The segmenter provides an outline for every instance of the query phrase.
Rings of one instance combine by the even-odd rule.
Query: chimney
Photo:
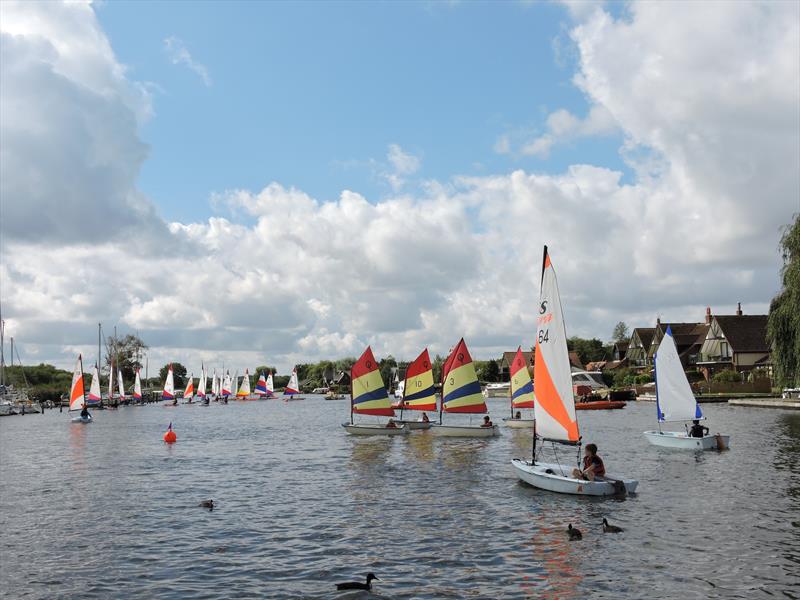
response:
[[[743,312],[742,313],[741,303],[740,301],[737,305],[736,316],[742,316]]]
[[[711,308],[707,306],[706,310],[705,323],[710,326],[712,318]]]

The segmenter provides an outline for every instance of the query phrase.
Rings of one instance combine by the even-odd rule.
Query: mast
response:
[[[354,423],[353,410],[354,391],[353,388],[353,369],[351,365],[351,373],[350,375],[351,379],[350,386],[351,390],[350,392],[351,398],[351,402],[350,407],[351,405],[350,417],[351,425],[355,424]]]
[[[5,385],[5,373],[4,350],[4,327],[5,325],[4,320],[0,319],[0,385]]]

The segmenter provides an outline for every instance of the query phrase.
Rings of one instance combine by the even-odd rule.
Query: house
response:
[[[655,328],[635,328],[632,333],[630,340],[626,349],[626,358],[630,367],[636,369],[642,369],[648,366],[647,359],[648,354],[655,332]]]
[[[516,355],[516,351],[504,352],[502,358],[500,366],[500,382],[506,382],[510,381],[510,367]],[[570,363],[572,372],[585,370],[576,352],[570,350],[569,355]],[[523,351],[522,354],[527,364],[531,377],[533,377],[534,369],[534,352],[527,352]]]
[[[622,340],[614,343],[613,352],[613,361],[618,361],[620,362],[626,359],[627,350],[630,342],[629,340]]]
[[[647,364],[651,366],[659,345],[669,327],[670,328],[682,364],[685,369],[692,367],[698,362],[701,348],[710,326],[710,320],[707,314],[707,323],[663,323],[658,319],[651,344],[647,354]]]
[[[767,327],[768,315],[743,315],[740,302],[734,315],[711,315],[711,309],[707,307],[706,318],[709,323],[709,328],[701,347],[698,364],[707,380],[716,372],[728,369],[738,372],[746,372],[761,368],[771,375],[771,349],[767,341]]]

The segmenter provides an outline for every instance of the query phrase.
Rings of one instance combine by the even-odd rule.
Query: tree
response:
[[[432,362],[432,367],[434,382],[435,385],[441,383],[443,366],[445,358],[437,354]]]
[[[584,365],[590,362],[605,360],[607,357],[608,350],[598,338],[587,339],[576,337],[572,337],[567,340],[568,350],[576,352],[579,358]]]
[[[615,342],[619,342],[628,340],[630,336],[629,333],[629,329],[625,322],[621,321],[615,325],[612,334],[612,340]]]
[[[129,334],[123,337],[115,336],[110,336],[106,338],[106,355],[105,366],[109,368],[112,360],[113,360],[115,370],[120,368],[124,379],[132,380],[134,378],[136,369],[142,368],[141,360],[146,349],[148,348],[140,338],[135,335]]]
[[[391,354],[379,361],[379,369],[385,386],[389,389],[391,389],[393,385],[394,370],[398,365],[396,359]]]
[[[769,313],[767,331],[768,340],[772,348],[772,361],[775,371],[775,378],[778,385],[794,387],[800,385],[800,214],[797,214],[793,224],[785,229],[780,243],[784,263],[781,271],[782,281],[782,288],[778,295],[772,300]]]
[[[267,365],[261,365],[257,366],[253,374],[257,377],[264,373],[265,377],[269,377],[267,376],[271,373],[275,374],[276,370],[275,368]]]
[[[187,368],[180,363],[171,363],[173,368],[173,377],[176,390],[178,390],[183,387],[186,382]],[[159,370],[160,382],[159,386],[165,381],[170,364],[167,364]]]

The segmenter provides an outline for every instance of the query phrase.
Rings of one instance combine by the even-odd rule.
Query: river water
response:
[[[437,439],[422,431],[391,440],[348,437],[340,425],[349,415],[348,403],[311,398],[297,402],[264,401],[170,408],[154,405],[96,412],[91,425],[70,424],[67,412],[0,419],[0,596],[20,598],[337,598],[333,583],[377,573],[374,596],[390,598],[800,598],[800,413],[704,404],[711,430],[732,434],[730,451],[697,453],[650,447],[640,432],[653,427],[654,404],[634,402],[622,411],[579,412],[583,441],[596,441],[609,470],[640,479],[639,493],[622,500],[570,497],[537,490],[516,481],[508,460],[530,454],[530,433],[505,429],[493,440]],[[489,407],[496,422],[508,412],[504,400],[492,400]],[[602,517],[626,529],[620,535],[602,534]],[[569,543],[565,530],[570,522],[585,533],[582,541]],[[179,441],[170,447],[160,440],[171,420]],[[210,513],[196,505],[212,497],[218,506]],[[575,460],[573,450],[562,450],[561,461]]]

